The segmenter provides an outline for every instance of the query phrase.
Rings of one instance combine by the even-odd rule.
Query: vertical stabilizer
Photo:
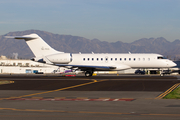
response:
[[[36,34],[32,34],[28,35],[21,36],[11,37],[6,37],[9,38],[20,39],[24,39],[28,45],[30,49],[31,49],[33,53],[36,57],[40,57],[49,55],[53,54],[62,53],[64,52],[61,52],[57,51],[51,47],[40,37]]]

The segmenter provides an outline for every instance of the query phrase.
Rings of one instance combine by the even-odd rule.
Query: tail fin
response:
[[[56,51],[56,50],[52,48],[40,37],[36,34],[29,34],[31,35],[17,36],[13,37],[9,36],[11,37],[7,36],[6,38],[22,39],[24,39],[35,56],[38,57],[50,55],[52,54],[63,53],[63,52]]]

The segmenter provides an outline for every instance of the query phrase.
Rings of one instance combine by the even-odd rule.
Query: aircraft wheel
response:
[[[162,74],[161,72],[160,76],[164,76],[163,72]]]
[[[92,76],[93,72],[91,71],[86,71],[85,74],[86,77],[88,77]]]

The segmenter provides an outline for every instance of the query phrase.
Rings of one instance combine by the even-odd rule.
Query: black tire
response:
[[[86,77],[91,77],[93,72],[89,71],[86,71],[85,74]]]

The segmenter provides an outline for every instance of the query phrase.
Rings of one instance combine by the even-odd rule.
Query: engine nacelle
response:
[[[59,54],[55,54],[46,56],[46,57],[50,62],[58,64],[66,64],[72,61],[72,54],[68,53],[57,53]]]
[[[38,58],[36,57],[31,58],[32,61],[43,63],[46,63],[46,61],[44,61],[42,57]]]

